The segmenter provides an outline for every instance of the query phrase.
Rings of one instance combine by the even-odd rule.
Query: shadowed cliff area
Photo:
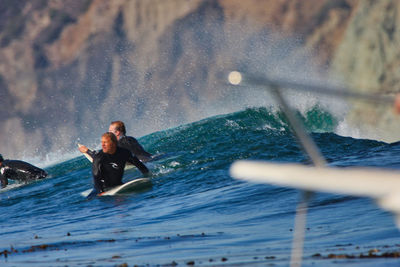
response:
[[[278,1],[256,0],[246,1],[232,0],[208,1],[160,0],[138,1],[120,0],[54,1],[44,0],[20,1],[2,0],[0,4],[0,130],[0,152],[6,157],[43,157],[47,152],[74,151],[77,141],[93,146],[98,143],[99,136],[108,129],[109,121],[122,120],[126,122],[129,134],[137,136],[218,114],[236,111],[248,106],[272,105],[268,95],[251,90],[234,90],[224,84],[225,71],[235,69],[283,77],[288,76],[307,80],[316,77],[328,80],[337,79],[355,89],[392,94],[397,91],[399,53],[396,48],[399,21],[396,12],[400,7],[396,1],[375,2],[351,0],[335,1],[321,0],[305,1],[298,0]],[[364,131],[360,123],[355,131],[369,134],[370,139],[395,140],[398,136],[374,131],[376,124]],[[370,110],[377,117],[386,116],[385,125],[394,123],[390,113],[385,109],[376,114]],[[350,112],[358,123],[361,112],[356,109]],[[377,31],[382,38],[375,37]]]

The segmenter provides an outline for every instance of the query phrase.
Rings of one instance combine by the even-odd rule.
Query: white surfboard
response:
[[[400,172],[393,170],[387,170],[372,168],[360,168],[314,167],[297,164],[290,164],[250,161],[236,161],[230,168],[230,173],[234,178],[260,183],[268,183],[277,185],[297,188],[312,191],[320,191],[330,193],[369,197],[376,199],[378,204],[383,208],[394,213],[397,217],[398,226],[400,226]]]
[[[116,194],[122,194],[140,190],[150,187],[152,184],[150,179],[148,178],[139,178],[125,183],[119,186],[117,186],[109,190],[99,194],[99,196],[112,196]]]
[[[119,194],[124,194],[142,190],[148,188],[152,186],[151,180],[148,178],[139,178],[132,180],[123,184],[119,186],[114,187],[102,193],[98,194],[98,196],[113,196]],[[85,197],[86,197],[91,193],[93,189],[89,189],[84,191],[80,194]]]
[[[102,193],[98,194],[98,196],[112,196],[120,194],[125,194],[133,192],[142,190],[148,188],[152,186],[151,180],[148,178],[138,178],[118,186],[114,187],[111,189]],[[93,190],[94,189],[89,189],[84,191],[80,194],[86,198]]]

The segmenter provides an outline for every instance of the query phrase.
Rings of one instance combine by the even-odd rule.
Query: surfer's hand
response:
[[[78,148],[81,153],[87,153],[89,149],[85,146],[84,145],[80,145],[79,148]]]

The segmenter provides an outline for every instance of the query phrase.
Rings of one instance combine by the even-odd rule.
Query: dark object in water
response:
[[[42,179],[48,176],[47,172],[33,165],[23,161],[17,160],[3,160],[0,170],[0,177],[2,188],[6,187],[8,183],[8,179],[14,180],[22,182],[29,182],[35,180]]]

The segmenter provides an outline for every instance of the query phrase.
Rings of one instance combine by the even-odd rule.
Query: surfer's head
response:
[[[4,161],[4,159],[2,155],[0,153],[0,163]]]
[[[105,153],[110,154],[114,154],[116,150],[117,146],[117,140],[116,136],[112,133],[110,132],[106,132],[108,133],[104,133],[101,138],[102,150]]]
[[[121,121],[112,121],[109,127],[109,132],[110,132],[114,133],[117,137],[118,139],[120,135],[126,135],[126,129],[124,123]]]

